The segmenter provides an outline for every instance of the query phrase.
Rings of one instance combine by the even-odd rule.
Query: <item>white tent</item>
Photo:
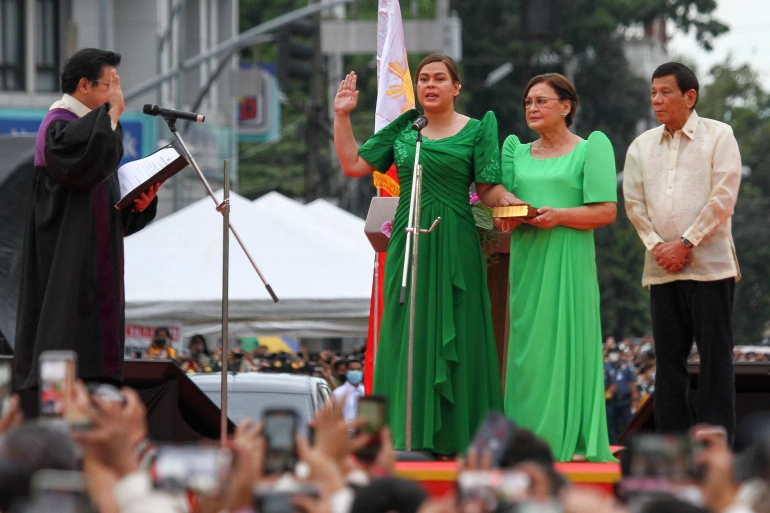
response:
[[[230,235],[230,285],[229,302],[230,333],[234,335],[257,334],[290,335],[302,337],[343,336],[366,336],[372,278],[373,252],[363,231],[363,221],[326,202],[306,206],[274,193],[253,202],[232,193],[230,220],[280,301],[274,304],[234,237]],[[125,241],[126,323],[157,325],[166,322],[182,322],[185,337],[193,333],[211,334],[220,331],[222,280],[222,216],[215,211],[214,201],[207,197],[154,223]]]

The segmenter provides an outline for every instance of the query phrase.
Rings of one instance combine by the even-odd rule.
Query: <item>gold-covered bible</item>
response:
[[[531,218],[537,216],[537,210],[533,207],[527,204],[495,207],[493,209],[492,217],[497,218]]]

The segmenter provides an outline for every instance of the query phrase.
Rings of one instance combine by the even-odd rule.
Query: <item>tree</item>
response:
[[[636,135],[638,121],[647,117],[649,110],[649,78],[639,78],[630,70],[622,49],[623,29],[636,24],[647,26],[661,18],[673,20],[678,30],[695,32],[697,40],[708,49],[713,39],[726,31],[727,27],[712,16],[717,2],[709,0],[532,0],[552,7],[555,27],[549,40],[528,37],[522,19],[525,0],[477,0],[473,2],[452,0],[452,8],[457,10],[463,22],[463,70],[466,112],[473,117],[479,117],[489,110],[494,111],[498,119],[501,140],[513,132],[525,143],[537,136],[527,128],[519,101],[529,79],[536,75],[549,72],[565,73],[562,55],[566,45],[571,46],[578,63],[574,80],[580,99],[576,132],[584,138],[597,129],[604,132],[613,143],[618,171],[622,170],[627,148]],[[641,285],[644,250],[623,209],[622,194],[619,190],[618,216],[614,224],[597,230],[595,234],[601,296],[602,323],[605,334],[618,337],[642,335],[649,331],[649,294]],[[482,87],[488,73],[505,62],[514,63],[514,72],[493,87]]]
[[[464,85],[457,104],[458,111],[480,119],[490,109],[498,118],[500,140],[514,133],[524,142],[532,140],[534,134],[528,130],[519,101],[527,81],[536,74],[565,71],[560,56],[569,43],[578,62],[574,80],[580,96],[576,133],[586,138],[593,130],[602,130],[613,143],[618,170],[622,169],[627,148],[635,136],[638,121],[647,117],[649,110],[648,94],[649,78],[636,77],[630,70],[622,49],[623,29],[636,24],[647,26],[660,17],[673,20],[678,31],[694,31],[703,48],[710,48],[712,40],[728,29],[712,16],[716,0],[550,0],[557,29],[549,40],[523,37],[522,6],[526,0],[450,0],[451,8],[457,11],[463,23],[463,59],[460,65]],[[617,222],[596,232],[599,279],[602,292],[602,320],[605,332],[619,337],[640,335],[649,330],[648,293],[640,285],[644,249],[624,212],[620,201]],[[277,189],[294,196],[303,195],[303,109],[295,107],[307,102],[300,92],[288,90],[289,103],[284,106],[284,141],[264,148],[250,161],[241,163],[241,189],[254,195]],[[355,134],[362,139],[372,134],[376,92],[376,71],[370,66],[371,56],[346,57],[345,71],[355,70],[359,78],[359,105],[351,118]],[[307,0],[241,0],[241,23],[243,29],[307,4]],[[334,194],[344,208],[362,216],[374,189],[369,181],[332,176]],[[376,2],[358,2],[348,9],[348,18],[376,18]],[[485,87],[484,80],[491,71],[508,61],[514,64],[514,72],[493,86]],[[436,0],[418,0],[418,17],[434,17]],[[272,48],[259,55],[265,62],[273,59]],[[411,17],[406,0],[401,0],[404,18]],[[422,56],[409,55],[413,70]],[[330,153],[327,162],[329,166],[335,157]],[[244,146],[244,152],[254,152],[253,148]]]

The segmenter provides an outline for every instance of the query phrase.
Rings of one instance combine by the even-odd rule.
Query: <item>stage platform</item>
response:
[[[455,462],[397,462],[396,467],[396,473],[400,477],[419,482],[431,496],[441,496],[454,489],[457,471],[457,466]],[[618,463],[602,463],[573,462],[569,463],[556,463],[556,470],[565,476],[572,484],[590,487],[611,495],[614,491],[614,485],[620,478],[620,468]]]

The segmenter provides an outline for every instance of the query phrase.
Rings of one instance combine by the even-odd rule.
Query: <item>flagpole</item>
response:
[[[374,351],[372,359],[372,373],[376,365],[377,354],[378,350],[380,318],[379,307],[380,286],[379,281],[380,253],[381,252],[375,251],[374,266],[374,299],[373,303],[374,307],[373,332],[373,347]],[[376,187],[377,197],[381,196],[381,189]]]

